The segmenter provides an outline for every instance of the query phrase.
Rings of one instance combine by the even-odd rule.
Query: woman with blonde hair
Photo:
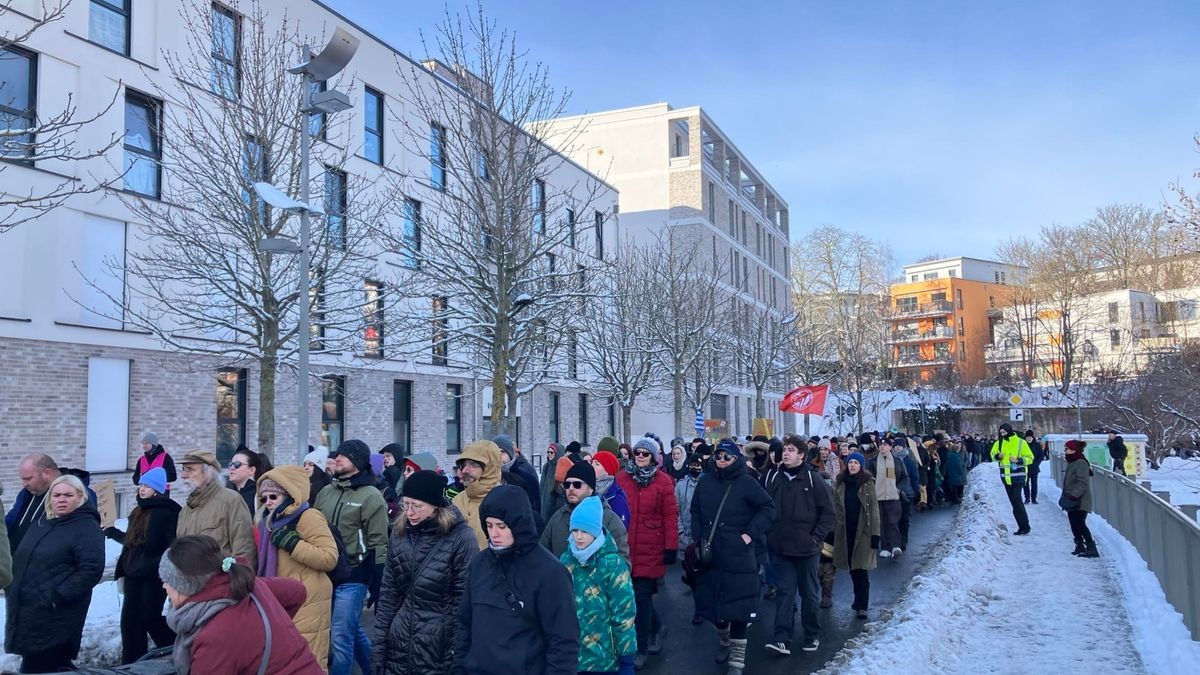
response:
[[[21,672],[55,672],[74,669],[72,662],[78,655],[85,621],[94,588],[101,580],[105,564],[104,536],[100,528],[100,516],[79,479],[70,475],[60,475],[51,482],[45,501],[45,520],[28,530],[13,556],[13,581],[7,590],[7,604],[5,634],[5,651],[23,656]]]

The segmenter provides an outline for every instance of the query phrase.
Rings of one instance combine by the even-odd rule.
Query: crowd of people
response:
[[[690,611],[695,625],[710,623],[713,660],[737,675],[747,666],[748,632],[764,600],[775,604],[773,635],[762,651],[775,657],[816,650],[839,569],[849,575],[856,618],[869,618],[871,569],[906,553],[913,511],[961,503],[967,472],[983,462],[997,462],[1018,526],[1016,535],[1029,532],[1025,502],[1037,502],[1037,474],[1046,453],[1031,430],[1019,436],[1005,423],[995,438],[870,432],[855,436],[662,440],[652,433],[627,444],[607,436],[594,447],[550,445],[539,474],[509,436],[473,441],[444,472],[435,456],[388,445],[375,454],[360,440],[345,440],[332,451],[316,447],[297,465],[273,466],[266,456],[241,446],[223,468],[213,453],[193,450],[174,458],[147,432],[132,478],[138,493],[126,529],[103,528],[86,473],[64,469],[45,453],[32,453],[20,462],[21,491],[4,522],[10,547],[0,547],[0,582],[8,591],[5,649],[23,657],[22,673],[67,670],[78,655],[91,594],[105,570],[104,537],[122,545],[115,573],[126,597],[121,610],[122,663],[133,663],[155,646],[171,645],[178,673],[317,673],[388,675],[447,673],[633,673],[665,649],[668,629],[659,611]],[[1091,506],[1089,469],[1080,444],[1067,446],[1068,472],[1063,492],[1078,556],[1095,557],[1095,545],[1084,521]],[[693,598],[691,608],[656,607],[656,597],[669,570],[678,565]],[[177,480],[189,488],[181,504],[170,495]],[[375,610],[372,630],[361,625],[364,608]]]

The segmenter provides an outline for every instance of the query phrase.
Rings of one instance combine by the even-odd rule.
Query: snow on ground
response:
[[[1171,503],[1175,505],[1186,504],[1200,504],[1200,459],[1184,459],[1176,457],[1167,457],[1162,460],[1159,469],[1147,468],[1141,481],[1151,481],[1154,491],[1169,491],[1171,498]]]
[[[957,517],[953,531],[939,547],[927,572],[916,576],[897,607],[871,609],[879,616],[820,672],[832,674],[968,673],[1173,673],[1186,671],[1146,667],[1143,663],[1126,608],[1122,605],[1124,594],[1110,578],[1111,552],[1104,552],[1105,560],[1082,559],[1069,555],[1074,546],[1066,518],[1049,493],[1029,509],[1032,535],[1014,537],[1015,523],[994,464],[985,464],[970,472],[965,503]],[[1099,540],[1103,551],[1112,545],[1106,540]]]

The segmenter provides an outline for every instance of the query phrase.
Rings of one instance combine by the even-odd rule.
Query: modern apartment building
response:
[[[251,360],[180,354],[122,320],[116,299],[129,292],[122,277],[100,275],[101,270],[121,267],[130,251],[155,244],[141,237],[145,225],[129,207],[130,199],[158,200],[183,183],[202,184],[204,177],[173,175],[163,119],[191,96],[216,96],[208,81],[182,82],[172,77],[166,60],[194,46],[212,64],[214,82],[241,82],[243,50],[259,27],[242,2],[126,0],[71,3],[62,19],[37,31],[24,43],[1,52],[0,129],[10,129],[75,105],[81,118],[100,117],[78,131],[75,144],[104,148],[112,137],[119,141],[96,159],[78,162],[11,159],[4,164],[0,192],[22,195],[75,179],[125,177],[106,190],[76,196],[29,222],[0,234],[0,266],[6,277],[0,289],[0,407],[10,416],[0,447],[0,481],[11,495],[18,489],[16,462],[33,449],[49,452],[63,465],[88,469],[96,480],[115,479],[127,506],[133,486],[127,474],[140,452],[140,433],[151,429],[174,455],[192,448],[217,451],[226,460],[238,443],[255,446],[259,411],[258,368]],[[438,455],[445,469],[465,444],[488,433],[489,392],[453,343],[433,345],[422,355],[392,353],[398,337],[375,331],[369,321],[356,344],[342,352],[314,352],[311,371],[323,377],[310,387],[308,442],[334,447],[346,438],[362,438],[374,451],[390,442]],[[309,35],[327,35],[340,26],[362,41],[338,88],[348,92],[352,109],[321,120],[319,144],[352,149],[341,175],[313,166],[314,190],[326,186],[325,204],[353,208],[355,176],[412,175],[425,185],[405,195],[407,215],[457,169],[409,152],[401,134],[429,132],[415,144],[438,142],[436,119],[399,124],[409,98],[396,64],[421,69],[435,86],[453,86],[361,27],[314,0],[263,0],[266,24],[287,20]],[[520,396],[518,442],[536,466],[549,442],[593,442],[616,429],[613,407],[581,387],[582,371],[567,360],[550,382]],[[598,184],[590,202],[606,217],[596,219],[597,255],[616,255],[617,192],[568,160],[539,188],[555,195]],[[276,462],[296,462],[296,379],[284,369],[277,382]],[[398,261],[380,249],[371,264],[380,277],[362,279],[363,314],[369,315],[375,294],[387,292],[379,282]],[[4,34],[23,33],[43,3],[18,0],[0,18]],[[202,20],[187,26],[179,9],[187,3]]]
[[[887,337],[892,353],[891,363],[896,381],[908,383],[927,383],[939,386],[976,383],[986,377],[985,348],[993,342],[994,325],[1001,317],[1001,309],[1011,296],[1008,284],[1015,280],[1013,267],[1003,263],[966,257],[955,257],[912,264],[904,267],[903,280],[891,287],[891,331]]]
[[[710,259],[721,272],[725,289],[743,305],[768,308],[784,318],[791,305],[788,267],[789,215],[787,202],[716,123],[701,107],[675,108],[665,102],[554,120],[547,140],[580,165],[605,179],[621,192],[621,234],[641,243],[669,230],[672,244]],[[711,397],[705,414],[711,419],[726,419],[728,432],[741,435],[749,434],[754,416],[754,392],[744,380],[721,388]],[[792,383],[780,377],[767,394],[767,414],[775,420],[775,430],[795,429],[793,416],[779,413],[777,405]],[[670,428],[670,418],[658,410],[642,409],[634,416],[634,430]]]

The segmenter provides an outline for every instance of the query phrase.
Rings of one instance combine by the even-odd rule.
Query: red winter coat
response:
[[[216,673],[231,675],[257,675],[263,654],[265,635],[262,618],[250,597],[223,609],[197,632],[192,648],[191,672],[195,674]],[[323,675],[325,671],[319,666],[305,639],[295,627],[292,618],[307,597],[303,583],[293,579],[280,577],[261,577],[256,579],[253,593],[262,604],[272,629],[272,644],[266,672],[270,675]],[[188,598],[188,603],[232,597],[228,575],[217,572],[201,591]]]
[[[665,576],[666,568],[663,560],[665,551],[678,551],[678,504],[674,495],[674,484],[670,477],[660,469],[649,484],[643,488],[639,487],[630,474],[623,470],[617,473],[616,481],[625,493],[630,508],[630,522],[628,533],[632,576],[656,579]]]

